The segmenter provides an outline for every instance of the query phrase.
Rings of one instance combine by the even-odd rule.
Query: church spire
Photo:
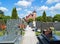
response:
[[[34,13],[36,13],[35,9],[33,12]]]

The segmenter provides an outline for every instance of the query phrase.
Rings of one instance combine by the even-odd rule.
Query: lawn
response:
[[[26,31],[22,31],[22,35],[24,36],[25,32]]]
[[[0,31],[0,36],[3,36],[3,31]]]
[[[5,30],[1,30],[3,31],[0,31],[0,36],[3,36],[5,32]]]
[[[36,36],[40,35],[41,32],[37,32],[39,31],[35,32]]]
[[[56,31],[55,34],[59,36],[60,36],[60,31]]]

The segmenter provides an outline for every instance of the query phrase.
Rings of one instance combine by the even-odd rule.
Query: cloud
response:
[[[24,1],[28,1],[33,2],[35,0],[21,0]]]
[[[60,3],[56,3],[55,5],[50,7],[46,6],[43,6],[37,7],[37,11],[38,11],[42,14],[44,10],[48,13],[50,13],[54,15],[58,13],[60,13]]]
[[[56,5],[49,8],[49,10],[54,11],[56,10],[60,10],[60,3],[57,3]]]
[[[60,13],[57,11],[60,11],[60,3],[57,3],[56,5],[49,8],[49,10],[51,14],[55,14]]]
[[[18,15],[20,18],[22,18],[26,15],[23,14]]]
[[[24,1],[19,1],[16,3],[15,4],[15,5],[20,6],[24,6],[25,7],[30,6],[32,2],[27,1],[23,0]]]
[[[0,7],[0,10],[4,11],[8,11],[8,9],[4,7]]]
[[[60,0],[47,0],[46,3],[51,4],[56,2],[60,2]]]
[[[24,11],[28,11],[26,8]]]
[[[40,7],[36,10],[45,11],[43,10],[48,10],[48,7],[46,6],[42,6]]]
[[[22,10],[22,8],[17,8],[17,12],[18,11]]]
[[[27,15],[28,14],[32,13],[32,11],[27,11]]]
[[[49,7],[47,6],[42,6],[38,7],[38,9],[36,10],[42,11],[46,10],[44,11],[48,10],[49,11],[56,11],[60,10],[60,3],[58,3],[54,6]]]

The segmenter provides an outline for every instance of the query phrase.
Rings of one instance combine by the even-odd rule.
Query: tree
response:
[[[13,8],[12,13],[12,14],[11,18],[14,19],[18,19],[18,16],[16,8]]]
[[[46,12],[44,10],[42,17],[42,21],[45,22],[47,21]]]
[[[42,21],[42,17],[41,16],[37,16],[39,17],[36,17],[36,21]]]
[[[60,14],[56,14],[53,18],[53,21],[57,21],[60,22]]]
[[[4,17],[4,12],[1,10],[0,9],[0,15],[1,13]]]
[[[30,22],[33,22],[33,19],[30,18],[28,21],[28,25]]]
[[[11,19],[11,17],[9,16],[5,16],[2,18],[7,19]]]
[[[0,19],[3,19],[4,15],[5,16],[3,11],[1,9],[0,12]]]
[[[52,18],[53,19],[51,16],[47,16],[47,22],[52,22]]]

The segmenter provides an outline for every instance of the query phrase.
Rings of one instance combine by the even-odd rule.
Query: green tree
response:
[[[28,25],[30,22],[33,22],[33,19],[30,18],[28,21]]]
[[[4,15],[5,16],[3,11],[1,9],[0,12],[0,19],[3,19]]]
[[[42,17],[42,21],[45,22],[47,21],[46,12],[44,10]]]
[[[13,8],[12,13],[12,14],[11,18],[14,19],[18,19],[18,16],[16,8]]]
[[[41,16],[37,16],[39,17],[36,17],[36,21],[42,21],[42,17]]]
[[[0,15],[1,13],[3,17],[4,16],[4,12],[1,10],[0,11]]]
[[[3,18],[5,22],[6,23],[8,19],[12,19],[11,18],[10,16],[4,16]]]
[[[52,22],[53,18],[51,16],[47,16],[47,22]]]
[[[3,19],[11,19],[11,17],[9,16],[4,16]]]
[[[3,17],[3,14],[0,14],[0,19],[3,19],[4,15]]]
[[[57,21],[60,22],[60,14],[56,14],[53,18],[53,21]]]

